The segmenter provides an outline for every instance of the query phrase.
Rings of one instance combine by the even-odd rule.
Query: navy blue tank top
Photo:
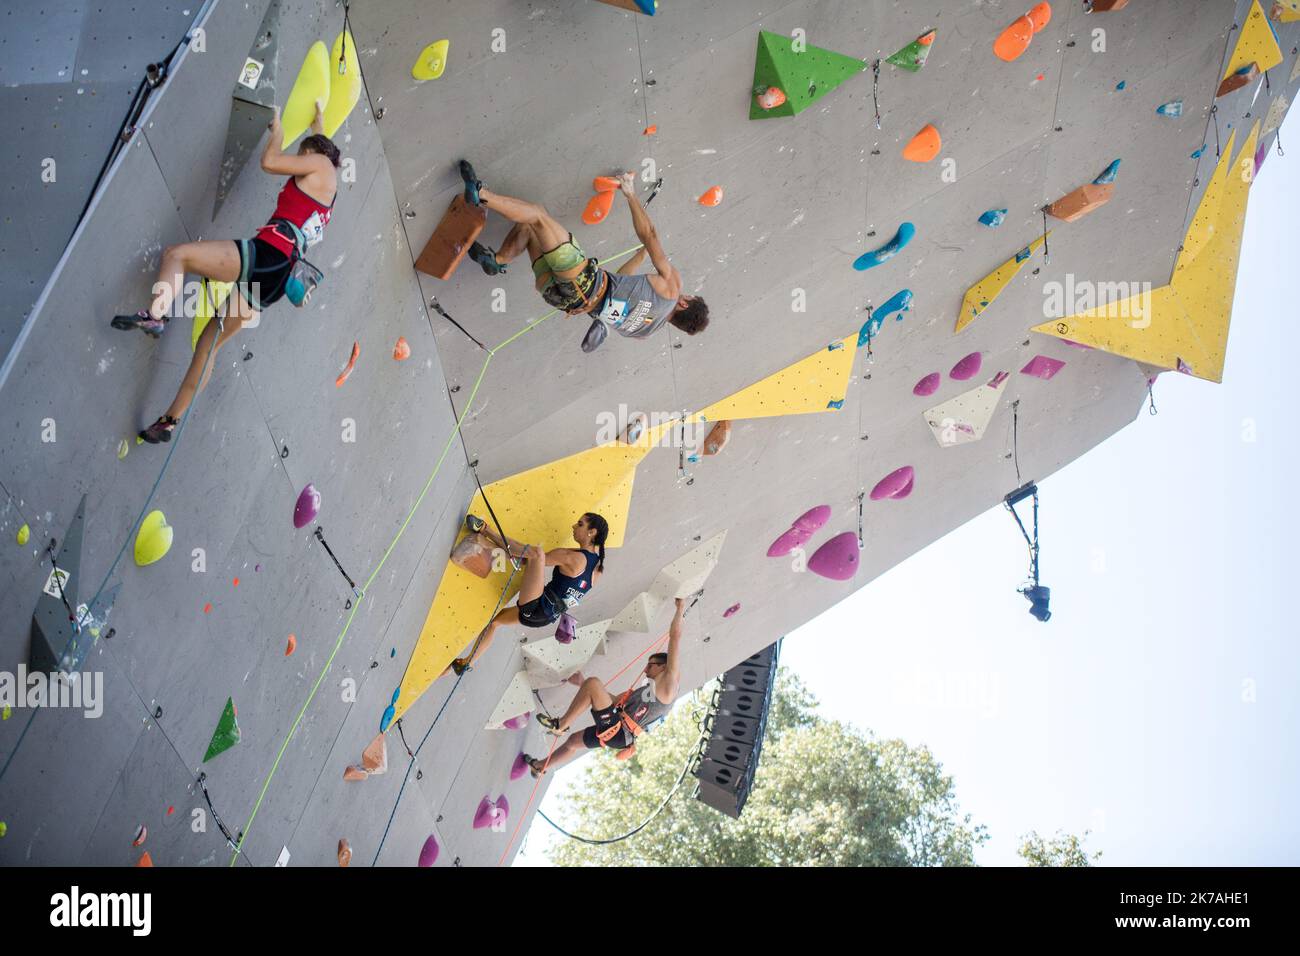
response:
[[[554,569],[552,578],[547,588],[563,608],[572,609],[592,587],[592,576],[599,558],[597,553],[581,551],[586,560],[586,567],[578,577],[571,577],[563,573],[562,569],[558,566]]]

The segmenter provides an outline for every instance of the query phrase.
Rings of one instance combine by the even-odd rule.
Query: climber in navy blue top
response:
[[[546,552],[540,545],[525,545],[508,538],[504,540],[487,528],[484,520],[473,515],[467,516],[466,523],[471,532],[482,533],[495,545],[504,550],[518,568],[517,559],[524,559],[523,576],[516,605],[501,610],[477,639],[468,657],[455,659],[442,676],[454,671],[458,675],[466,672],[490,645],[499,626],[518,624],[534,628],[553,626],[562,614],[577,606],[598,580],[602,572],[609,527],[607,521],[598,514],[586,513],[571,528],[577,548],[558,548]],[[545,570],[549,566],[554,568],[550,583],[544,582]]]

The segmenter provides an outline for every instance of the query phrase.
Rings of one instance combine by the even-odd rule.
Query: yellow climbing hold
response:
[[[4,705],[0,713],[0,719],[7,720],[12,716],[12,708],[8,705]]]
[[[290,93],[282,114],[281,121],[283,135],[281,148],[285,149],[310,128],[315,116],[317,104],[324,108],[330,95],[329,52],[322,42],[318,41],[310,47]]]
[[[1259,128],[1258,120],[1239,152],[1234,155],[1235,131],[1231,136],[1190,225],[1169,285],[1035,327],[1036,331],[1085,344],[1162,369],[1179,369],[1204,380],[1221,381],[1246,209]]]
[[[117,457],[120,461],[125,458],[129,452],[129,442],[125,439],[121,439],[117,449]]]
[[[4,821],[0,821],[0,838],[3,838],[7,833],[7,825]]]
[[[1036,239],[990,273],[973,285],[966,291],[955,327],[954,332],[960,332],[980,315],[1007,287],[1023,266],[1044,242],[1045,236]]]
[[[1242,68],[1254,63],[1262,73],[1281,63],[1283,55],[1272,29],[1268,23],[1258,0],[1252,0],[1250,11],[1242,28],[1231,58],[1223,75],[1225,79]]]
[[[449,40],[443,39],[426,46],[421,52],[411,70],[412,76],[417,80],[425,81],[439,79],[445,70],[449,47]]]
[[[828,411],[830,404],[844,399],[855,356],[857,333],[798,361],[703,409],[692,418],[710,421],[746,419]]]
[[[155,510],[145,516],[138,531],[134,547],[134,558],[137,565],[143,567],[159,561],[169,550],[173,541],[173,528],[167,524],[163,511]]]
[[[328,67],[328,101],[324,109],[323,122],[325,135],[332,138],[348,117],[359,99],[362,88],[361,74],[354,40],[350,31],[344,31],[335,39],[330,55]]]
[[[30,537],[30,528],[25,522],[19,529],[16,536],[16,543],[21,546],[26,545]]]

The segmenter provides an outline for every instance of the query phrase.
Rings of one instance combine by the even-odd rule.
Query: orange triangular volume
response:
[[[582,221],[590,226],[600,223],[605,219],[612,208],[615,192],[611,191],[597,193],[592,197],[582,215]]]
[[[903,157],[910,161],[924,163],[933,160],[938,154],[941,148],[942,142],[939,132],[932,124],[926,124],[912,139],[905,147],[903,151]]]
[[[1023,54],[1028,48],[1034,34],[1034,23],[1028,15],[1019,18],[1004,30],[995,41],[993,51],[998,58],[1007,62],[1013,61]]]
[[[384,734],[380,734],[363,750],[363,766],[368,771],[373,771],[385,769],[387,764],[386,741]]]

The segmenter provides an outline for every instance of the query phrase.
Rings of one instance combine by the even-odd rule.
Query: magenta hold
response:
[[[321,505],[321,497],[319,492],[315,489],[314,485],[309,483],[302,491],[298,497],[295,507],[293,520],[295,527],[300,529],[316,519]]]
[[[940,388],[942,377],[939,372],[933,372],[920,379],[913,388],[914,395],[923,397],[927,397],[932,395]]]
[[[831,508],[827,505],[819,505],[806,512],[794,521],[793,527],[812,533],[824,526],[831,516]]]
[[[512,765],[509,776],[511,781],[517,780],[529,772],[530,768],[524,753],[520,753],[517,757]]]
[[[437,859],[439,854],[439,846],[434,835],[430,834],[427,838],[423,845],[419,855],[418,866],[424,868],[433,866]]]
[[[1021,369],[1021,374],[1033,376],[1045,381],[1051,380],[1065,365],[1063,361],[1043,355],[1037,355]]]
[[[511,718],[503,723],[504,727],[514,730],[520,729],[526,726],[531,716],[531,711],[524,714]]]
[[[775,540],[769,547],[766,553],[767,557],[778,557],[788,555],[796,548],[800,546],[812,536],[813,532],[804,530],[798,527],[792,527]]]
[[[892,472],[879,481],[872,490],[869,497],[873,501],[902,498],[911,493],[914,477],[914,470],[912,466],[904,466]]]
[[[724,618],[728,618],[737,613],[742,606],[738,603],[733,605],[724,611],[723,616]]]
[[[955,380],[962,381],[969,380],[979,373],[982,363],[982,355],[978,352],[973,352],[961,359],[950,371],[950,377]]]
[[[826,541],[809,560],[807,569],[827,579],[840,580],[848,580],[854,577],[858,567],[859,559],[858,539],[854,532],[844,532]]]

